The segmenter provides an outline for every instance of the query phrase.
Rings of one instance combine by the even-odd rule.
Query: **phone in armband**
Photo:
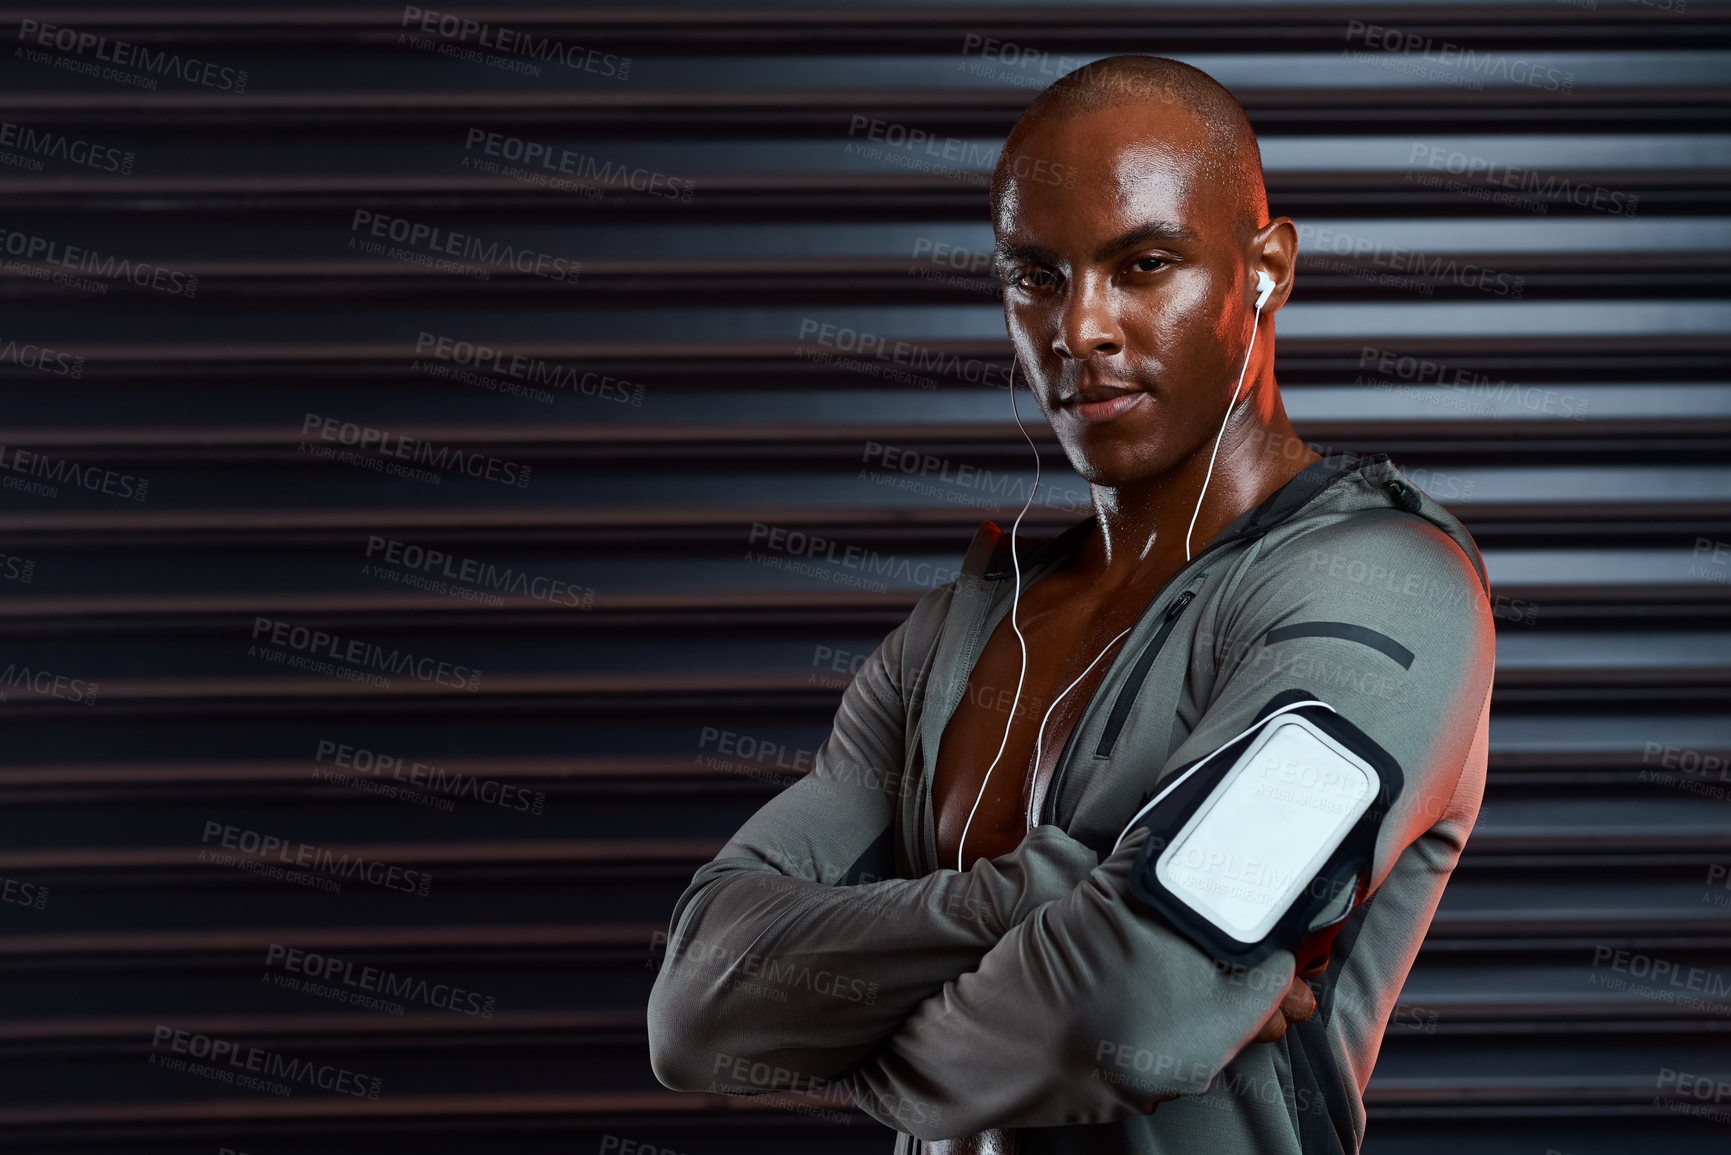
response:
[[[1399,764],[1367,735],[1308,692],[1291,689],[1268,702],[1251,728],[1175,775],[1130,824],[1151,830],[1130,872],[1130,890],[1220,963],[1251,968],[1279,949],[1293,952],[1302,971],[1324,957],[1347,916],[1359,905],[1368,889],[1379,827],[1404,784]]]

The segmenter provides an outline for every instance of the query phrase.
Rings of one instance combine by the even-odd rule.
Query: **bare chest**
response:
[[[1021,649],[1007,614],[994,630],[969,676],[962,698],[943,732],[934,772],[932,798],[939,865],[964,870],[980,857],[995,857],[1015,849],[1043,812],[1053,776],[1071,734],[1127,639],[1112,640],[1139,618],[1147,596],[1103,606],[1049,596],[1036,606],[1025,600],[1019,620],[1029,653],[1019,696],[1016,689],[1022,669]]]

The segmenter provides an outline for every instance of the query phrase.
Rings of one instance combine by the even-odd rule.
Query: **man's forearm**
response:
[[[898,1032],[843,1080],[859,1107],[879,1121],[927,1140],[957,1138],[991,1127],[1040,1127],[1116,1121],[1149,1112],[1158,1100],[1200,1092],[1275,1010],[1292,976],[1292,954],[1277,952],[1243,983],[1235,983],[1165,922],[1126,903],[1127,873],[1147,833],[1139,830],[1071,893],[1010,930],[974,970],[919,1007]],[[1134,1086],[1100,1077],[1101,1057],[1119,1046],[1146,1053],[1154,1059]]]
[[[762,1062],[810,1077],[831,1078],[852,1067],[898,1030],[920,1003],[969,970],[1014,926],[1040,905],[1068,894],[1098,863],[1093,851],[1050,827],[1040,827],[1012,853],[978,863],[966,873],[943,869],[920,879],[892,879],[858,886],[834,887],[757,868],[747,859],[721,859],[701,871],[693,886],[702,886],[680,918],[649,1002],[649,1028],[657,1075],[671,1087],[710,1090],[717,1056]]]

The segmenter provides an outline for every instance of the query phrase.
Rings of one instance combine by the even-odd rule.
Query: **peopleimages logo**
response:
[[[391,466],[405,461],[460,473],[500,484],[526,488],[530,482],[531,467],[476,452],[467,452],[451,446],[441,446],[424,440],[308,412],[303,419],[302,434],[376,455],[375,459],[358,459],[354,463],[391,459]],[[338,452],[311,441],[303,441],[299,450],[317,456],[343,459]]]
[[[98,466],[85,466],[64,458],[49,456],[37,451],[0,444],[0,473],[5,475],[3,484],[13,489],[14,474],[24,478],[39,478],[46,482],[74,485],[87,491],[140,502],[146,500],[149,489],[149,480]],[[56,496],[58,491],[51,489],[45,496]]]
[[[408,5],[403,8],[400,25],[431,37],[436,35],[453,47],[466,47],[472,43],[478,48],[535,61],[557,64],[567,68],[623,81],[629,77],[632,58],[585,48],[512,28],[494,25],[455,14]]]
[[[643,405],[644,389],[642,385],[593,371],[579,372],[542,359],[472,341],[452,338],[423,331],[417,335],[415,354],[524,382],[637,407]]]
[[[423,222],[358,208],[351,219],[349,247],[357,247],[357,233],[380,241],[389,241],[419,249],[430,255],[456,258],[479,265],[484,275],[494,267],[506,267],[521,273],[556,281],[576,282],[581,270],[581,262],[564,257],[459,232]],[[406,260],[415,255],[392,250],[388,255]],[[367,243],[359,239],[360,247]],[[374,247],[383,252],[382,245]]]
[[[49,888],[41,885],[7,877],[0,876],[0,901],[38,910],[44,909],[48,898]]]
[[[173,1070],[187,1069],[185,1062],[170,1056],[184,1056],[210,1062],[206,1068],[188,1071],[232,1084],[254,1086],[242,1078],[243,1073],[269,1080],[281,1080],[281,1085],[298,1083],[337,1093],[376,1100],[380,1093],[382,1080],[329,1064],[313,1062],[158,1023],[153,1032],[151,1063]],[[286,1095],[289,1089],[284,1085],[281,1093]]]
[[[958,568],[891,555],[883,555],[856,545],[848,545],[814,534],[754,522],[747,542],[780,555],[822,562],[876,578],[888,578],[928,587],[955,580],[961,575]]]
[[[251,635],[255,642],[262,638],[272,645],[303,654],[320,656],[364,669],[372,669],[471,692],[478,692],[481,670],[403,651],[352,638],[346,639],[321,630],[256,616]]]
[[[45,669],[31,667],[13,662],[0,669],[0,702],[10,701],[12,691],[24,691],[43,697],[62,699],[76,704],[91,705],[95,703],[99,687],[97,682],[56,673]]]
[[[52,159],[101,171],[130,175],[136,159],[134,152],[95,143],[48,130],[34,128],[9,121],[0,121],[0,148],[15,149],[28,157]],[[29,167],[40,172],[40,163]]]
[[[30,342],[20,343],[16,339],[0,338],[0,365],[9,363],[25,369],[29,369],[55,376],[63,376],[78,380],[82,377],[85,361],[82,356],[65,353],[45,346]]]
[[[504,808],[536,814],[542,813],[546,796],[544,792],[527,790],[493,779],[483,779],[435,765],[320,738],[315,751],[315,764],[330,764],[374,780],[385,777],[449,798],[468,798]],[[315,768],[315,777],[323,777]]]
[[[1349,263],[1308,258],[1305,266],[1323,271],[1360,275],[1366,272],[1359,262],[1415,275],[1407,278],[1379,278],[1379,283],[1398,284],[1430,296],[1437,280],[1513,299],[1522,299],[1526,279],[1448,255],[1431,256],[1421,250],[1400,248],[1397,244],[1386,246],[1378,239],[1302,223],[1298,228],[1301,251],[1331,254],[1352,259]]]
[[[1493,187],[1538,195],[1534,197],[1521,197],[1499,192],[1489,198],[1495,203],[1518,204],[1525,200],[1541,213],[1548,211],[1548,203],[1563,201],[1616,215],[1635,216],[1640,198],[1610,187],[1581,182],[1563,175],[1522,167],[1482,156],[1470,155],[1441,144],[1412,143],[1406,182],[1477,194],[1491,194]],[[1417,170],[1418,160],[1425,157],[1425,167],[1467,178],[1462,181],[1446,181]]]
[[[636,167],[590,154],[477,127],[467,130],[464,146],[465,154],[479,152],[482,156],[524,164],[528,169],[506,175],[548,178],[553,175],[573,177],[576,185],[601,192],[611,187],[618,191],[633,191],[685,203],[692,201],[696,185],[691,180],[640,166]],[[465,166],[475,171],[490,172],[499,170],[478,163],[467,164],[476,158],[465,155]],[[548,187],[563,187],[558,183],[550,183]]]
[[[1354,382],[1415,396],[1422,387],[1435,387],[1461,399],[1485,398],[1484,413],[1491,414],[1517,406],[1531,411],[1552,414],[1579,421],[1585,419],[1588,404],[1587,399],[1572,394],[1510,383],[1505,380],[1492,381],[1487,375],[1432,360],[1366,345],[1361,347],[1359,369],[1374,367],[1382,380],[1361,373]],[[1394,384],[1389,377],[1407,385]]]
[[[1348,23],[1345,36],[1348,41],[1362,37],[1367,49],[1379,49],[1384,59],[1417,53],[1420,60],[1439,64],[1463,74],[1455,81],[1474,89],[1483,89],[1486,78],[1565,94],[1572,93],[1575,76],[1573,72],[1544,67],[1523,58],[1477,51],[1468,47],[1397,28],[1380,26],[1352,18]],[[1362,60],[1375,59],[1370,52],[1353,53],[1342,48],[1342,57]],[[1446,79],[1449,72],[1437,70],[1428,73],[1435,79]]]
[[[882,370],[871,361],[881,362],[919,372],[937,373],[973,384],[1009,388],[1011,365],[970,357],[965,359],[951,351],[880,335],[807,317],[802,319],[798,335],[800,356],[820,360],[813,353],[829,354],[830,350],[855,357],[853,363],[835,362],[844,366]],[[912,383],[935,389],[937,382],[931,378],[915,378]],[[818,350],[808,350],[807,345],[820,346]],[[889,377],[887,373],[879,371],[872,374]]]
[[[339,984],[350,997],[339,1001],[355,1001],[355,994],[375,995],[421,1004],[481,1018],[493,1018],[497,998],[445,983],[436,983],[308,950],[272,943],[267,948],[265,965],[317,982]]]
[[[106,280],[125,280],[139,287],[191,299],[197,294],[198,276],[149,262],[124,258],[49,238],[13,230],[0,229],[0,251],[24,261],[41,263]]]
[[[1048,52],[971,32],[964,35],[963,56],[977,55],[983,60],[992,60],[1013,68],[1030,70],[1045,79],[1039,80],[1037,86],[1041,87],[1087,63],[1087,57],[1054,56]]]
[[[291,841],[281,837],[210,820],[205,822],[200,842],[207,846],[214,840],[223,849],[239,853],[227,855],[201,849],[198,859],[221,865],[235,865],[243,860],[253,865],[276,864],[302,868],[346,880],[358,879],[382,888],[403,891],[425,897],[432,881],[429,873],[335,851],[312,844]]]
[[[249,73],[193,57],[183,57],[176,53],[99,35],[71,27],[43,23],[33,19],[22,18],[16,38],[19,42],[125,68],[137,69],[154,90],[153,76],[171,76],[187,83],[238,94],[246,92]]]
[[[592,610],[597,591],[593,588],[486,562],[448,554],[440,550],[370,534],[365,554],[374,564],[362,568],[365,576],[389,576],[434,575],[475,586],[583,610]],[[381,560],[402,568],[407,574],[384,574],[375,564]],[[488,604],[503,605],[502,600],[496,598]]]

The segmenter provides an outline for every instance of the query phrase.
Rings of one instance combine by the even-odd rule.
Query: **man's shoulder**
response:
[[[1401,560],[1442,570],[1456,570],[1478,585],[1474,555],[1468,554],[1460,541],[1435,522],[1419,514],[1395,508],[1356,510],[1346,514],[1313,519],[1270,535],[1260,560],[1280,559],[1282,564],[1305,563],[1306,568],[1319,568],[1316,560],[1319,555],[1337,555],[1349,559],[1366,560],[1379,557],[1388,561]]]
[[[1299,527],[1246,557],[1244,568],[1225,590],[1227,606],[1250,627],[1290,627],[1296,622],[1324,621],[1355,624],[1389,634],[1436,641],[1439,633],[1453,636],[1456,642],[1477,644],[1493,631],[1490,603],[1479,569],[1457,539],[1429,519],[1409,510],[1369,509]]]
[[[1275,564],[1280,570],[1338,579],[1345,569],[1357,573],[1400,571],[1421,574],[1434,582],[1476,590],[1489,598],[1488,576],[1475,542],[1455,514],[1419,487],[1383,455],[1375,455],[1354,472],[1348,484],[1337,488],[1269,532],[1255,564]]]

